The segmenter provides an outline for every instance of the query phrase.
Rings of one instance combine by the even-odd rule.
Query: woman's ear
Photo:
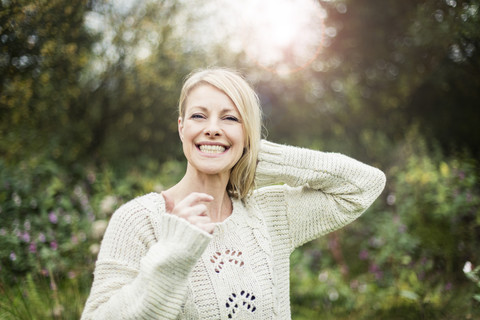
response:
[[[182,142],[183,142],[183,121],[182,117],[179,117],[178,120],[178,128],[179,136]]]

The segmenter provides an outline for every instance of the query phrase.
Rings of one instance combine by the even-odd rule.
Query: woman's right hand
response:
[[[173,214],[188,221],[192,224],[205,231],[212,234],[215,226],[215,224],[208,215],[208,208],[205,203],[209,203],[214,199],[212,196],[205,193],[201,193],[193,192],[177,203],[165,192],[161,192],[165,200],[165,206],[167,213]]]

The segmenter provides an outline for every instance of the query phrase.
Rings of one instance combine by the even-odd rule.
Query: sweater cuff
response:
[[[142,261],[145,266],[149,266],[155,269],[160,266],[164,267],[168,265],[178,269],[184,270],[187,275],[190,270],[205,250],[212,238],[210,234],[193,225],[186,220],[171,214],[166,213],[161,216],[161,223],[158,238],[158,242],[149,249],[149,251]]]
[[[300,176],[295,176],[287,173],[287,170],[291,170],[293,168],[301,168],[302,166],[299,160],[303,161],[306,157],[310,157],[307,149],[278,144],[266,140],[262,140],[260,145],[259,160],[256,173],[256,181],[258,187],[274,184],[283,183],[293,186],[297,186],[302,184],[299,180]]]
[[[172,244],[176,249],[186,253],[191,256],[196,258],[200,257],[208,245],[212,238],[212,235],[205,231],[195,226],[186,220],[170,213],[164,213],[161,218],[162,222],[160,228],[158,242],[168,243],[170,247]]]
[[[145,306],[158,314],[169,315],[176,318],[179,309],[185,298],[187,282],[188,276],[198,260],[208,245],[212,237],[211,235],[192,225],[188,221],[171,214],[162,214],[160,218],[161,225],[157,243],[150,247],[146,255],[142,258],[140,268],[140,274],[142,274],[143,291],[145,296],[144,300]]]

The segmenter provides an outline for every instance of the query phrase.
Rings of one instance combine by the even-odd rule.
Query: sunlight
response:
[[[226,10],[225,17],[231,27],[231,44],[238,50],[244,50],[251,59],[261,66],[276,73],[292,73],[305,67],[317,57],[321,49],[324,30],[323,21],[326,15],[324,11],[316,1],[312,0],[245,0],[240,2],[226,1],[225,6]]]

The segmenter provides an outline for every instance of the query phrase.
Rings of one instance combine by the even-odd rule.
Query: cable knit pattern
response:
[[[251,196],[242,201],[232,199],[233,211],[231,216],[216,226],[212,236],[184,220],[165,212],[164,198],[159,194],[152,193],[130,201],[115,212],[106,231],[96,265],[92,289],[81,319],[290,319],[289,282],[289,256],[294,249],[304,243],[348,224],[365,211],[384,189],[385,177],[381,171],[340,154],[320,152],[262,141],[256,177],[258,187]]]

